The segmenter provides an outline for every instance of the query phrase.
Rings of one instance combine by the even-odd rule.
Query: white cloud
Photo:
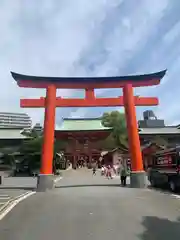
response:
[[[19,101],[20,97],[37,97],[46,95],[44,90],[26,89],[21,89],[17,87],[10,75],[10,70],[31,75],[63,76],[72,75],[84,75],[85,71],[80,67],[74,68],[74,63],[78,58],[81,52],[87,45],[91,37],[91,30],[95,27],[96,21],[100,16],[98,14],[105,4],[105,0],[98,0],[96,4],[91,1],[86,0],[72,1],[44,1],[18,1],[14,2],[10,0],[1,2],[0,14],[1,20],[0,58],[1,62],[0,70],[1,72],[1,84],[3,84],[3,90],[0,96],[1,106],[0,111],[23,111],[19,109]],[[26,111],[32,116],[35,121],[42,120],[43,115],[43,111],[37,110],[31,111],[27,109]],[[59,90],[58,94],[71,96],[73,92],[69,90]]]
[[[171,118],[178,118],[176,113],[179,109],[176,104],[177,96],[172,101],[173,106],[166,111],[163,106],[167,105],[168,100],[165,95],[168,89],[172,87],[169,78],[178,79],[180,63],[178,59],[180,51],[179,43],[180,29],[180,24],[178,16],[180,8],[179,1],[161,0],[131,0],[127,1],[119,0],[98,0],[94,1],[86,0],[58,0],[20,1],[2,0],[0,4],[0,23],[1,27],[0,50],[0,67],[1,77],[0,81],[2,88],[0,96],[1,105],[0,111],[27,111],[32,117],[34,122],[38,121],[42,122],[43,116],[43,110],[23,109],[19,109],[19,101],[20,97],[38,97],[46,95],[44,90],[26,89],[22,89],[18,88],[10,75],[10,70],[31,75],[62,76],[88,76],[92,75],[97,76],[119,75],[150,72],[161,70],[161,68],[168,67],[169,71],[164,83],[156,88],[145,88],[136,90],[137,93],[150,96],[154,93],[160,96],[161,104],[157,111],[162,117],[166,117],[170,121],[175,121]],[[61,109],[57,111],[57,117],[58,121],[64,116],[70,116],[83,117],[102,113],[102,108],[88,109],[90,108],[84,108],[80,109]],[[69,90],[59,90],[57,95],[66,96],[78,96],[83,94]],[[98,90],[98,95],[107,94],[112,94],[107,90]],[[121,90],[113,90],[113,94],[116,94],[121,95]]]
[[[71,118],[84,118],[86,115],[88,111],[88,108],[79,108],[79,109],[73,112],[74,111],[71,112],[70,117]]]

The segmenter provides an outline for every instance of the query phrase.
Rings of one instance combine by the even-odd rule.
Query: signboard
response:
[[[172,160],[171,156],[165,155],[167,156],[161,156],[156,159],[156,164],[159,165],[171,165],[172,164]]]

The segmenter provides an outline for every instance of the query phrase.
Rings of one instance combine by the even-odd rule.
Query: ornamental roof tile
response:
[[[77,119],[70,118],[72,119],[63,119],[63,122],[60,128],[57,128],[56,131],[98,131],[109,130],[112,128],[104,127],[101,123],[101,119],[93,119],[95,118],[89,119],[91,118],[83,119]]]

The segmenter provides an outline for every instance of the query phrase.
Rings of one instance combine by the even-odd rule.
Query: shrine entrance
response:
[[[86,167],[91,168],[94,161],[97,161],[97,164],[100,166],[99,159],[103,150],[101,146],[102,145],[97,143],[107,138],[110,134],[113,128],[104,127],[101,123],[101,119],[97,118],[72,118],[74,119],[68,118],[64,118],[61,127],[57,130],[55,130],[55,139],[62,140],[66,140],[68,143],[63,151],[70,156],[71,161],[73,169],[78,169],[78,167],[86,166]]]
[[[75,161],[73,163],[73,167],[74,169],[79,168],[86,167],[90,169],[91,167],[92,169],[92,163],[95,162],[96,162],[99,167],[100,165],[99,160],[100,156],[100,152],[98,153],[85,154],[85,153],[83,154],[82,152],[78,154],[77,153]]]
[[[77,167],[81,167],[79,168],[86,167],[87,166],[89,162],[89,158],[88,154],[83,154],[82,152],[78,155],[77,159],[78,157],[77,162]]]
[[[93,161],[97,162],[98,164],[98,154],[93,154],[89,155],[84,153],[84,155],[81,151],[81,153],[77,154],[76,158],[77,158],[73,165],[74,165],[73,168],[80,168],[84,167],[91,168],[91,165]]]
[[[46,97],[41,97],[38,99],[21,99],[20,106],[27,108],[45,108],[43,145],[42,150],[41,168],[38,180],[37,191],[43,191],[53,188],[54,183],[53,172],[53,154],[54,138],[55,116],[55,111],[56,107],[95,107],[124,106],[125,110],[128,134],[129,148],[131,159],[131,170],[130,181],[131,187],[136,187],[140,188],[145,187],[145,173],[143,168],[143,164],[136,118],[135,106],[153,106],[158,105],[158,98],[133,96],[133,87],[143,87],[158,85],[167,71],[162,71],[151,74],[127,76],[119,77],[120,76],[110,77],[45,77],[31,76],[19,74],[12,72],[12,76],[16,81],[19,87],[30,88],[41,88],[46,89]],[[85,99],[64,99],[60,97],[56,97],[56,88],[65,89],[85,89]],[[94,90],[100,88],[123,88],[123,96],[114,98],[97,98],[95,95]]]

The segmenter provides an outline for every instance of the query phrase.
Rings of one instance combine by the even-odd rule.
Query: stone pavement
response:
[[[119,180],[120,182],[120,176],[116,175],[113,175],[113,178]],[[149,186],[150,186],[150,183],[147,176],[146,177],[146,185]],[[127,177],[127,181],[126,181],[129,186],[130,183],[130,177]]]
[[[8,204],[11,204],[13,200],[15,200],[22,196],[23,195],[27,194],[32,191],[36,190],[37,182],[37,177],[4,177],[3,180],[2,184],[0,186],[0,215],[5,208],[9,206]],[[56,182],[59,180],[60,176],[56,176],[55,178]]]
[[[6,240],[27,240],[36,239],[40,240],[49,239],[77,240],[86,239],[97,240],[121,239],[132,240],[136,239],[149,240],[155,240],[159,239],[168,240],[172,238],[176,240],[180,238],[180,200],[175,198],[171,195],[160,192],[147,189],[135,189],[120,187],[119,179],[108,180],[98,174],[97,176],[92,176],[92,171],[78,170],[72,170],[65,173],[63,179],[56,184],[56,189],[45,193],[38,193],[21,202],[0,222],[0,227],[1,239]]]
[[[7,188],[12,189],[23,189],[30,190],[35,188],[37,184],[37,177],[7,177],[9,178],[4,178],[3,181],[2,185],[0,185],[0,189],[4,188],[9,189]]]
[[[0,215],[12,202],[13,201],[26,194],[33,190],[35,188],[37,179],[32,178],[20,177],[11,177],[7,178],[4,178],[3,181],[2,185],[0,185]]]

